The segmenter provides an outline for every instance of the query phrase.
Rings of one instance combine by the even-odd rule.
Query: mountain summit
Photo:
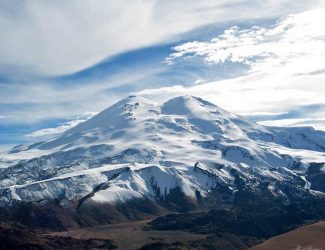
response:
[[[11,158],[27,155],[38,155],[0,169],[0,181],[1,203],[6,204],[23,201],[34,203],[56,201],[60,202],[99,203],[116,204],[140,199],[158,203],[171,197],[176,190],[192,201],[197,201],[215,194],[232,197],[242,190],[248,188],[260,192],[260,185],[270,196],[288,198],[294,195],[318,195],[325,191],[324,185],[319,181],[324,175],[323,168],[325,145],[325,133],[309,127],[281,128],[261,126],[237,115],[228,112],[198,97],[182,96],[174,98],[160,105],[142,97],[131,96],[120,101],[88,120],[66,131],[53,139],[24,147],[16,147],[10,153]]]

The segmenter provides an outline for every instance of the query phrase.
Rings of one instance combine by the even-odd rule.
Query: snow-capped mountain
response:
[[[14,147],[2,161],[20,159],[19,162],[12,163],[0,169],[0,200],[3,205],[16,201],[41,202],[52,200],[68,200],[75,201],[86,199],[97,202],[122,202],[135,198],[142,198],[152,200],[163,200],[173,189],[178,188],[187,196],[192,198],[205,197],[212,191],[224,188],[232,195],[245,186],[258,190],[261,183],[265,184],[266,190],[275,196],[288,197],[292,195],[298,196],[306,193],[318,195],[325,191],[325,187],[318,181],[324,177],[325,147],[325,132],[315,130],[309,127],[281,128],[261,126],[237,115],[228,112],[200,98],[188,96],[183,96],[172,99],[160,105],[142,97],[132,96],[122,100],[90,119],[70,129],[51,140],[39,142],[32,145]]]

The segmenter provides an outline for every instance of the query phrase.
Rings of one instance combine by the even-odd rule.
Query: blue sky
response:
[[[52,136],[86,119],[120,99],[131,94],[142,95],[157,101],[162,101],[178,95],[190,94],[200,96],[226,109],[266,125],[293,126],[308,125],[320,129],[325,129],[325,31],[323,26],[325,13],[322,1],[260,1],[255,0],[217,1],[133,1],[128,3],[121,1],[0,1],[0,101],[0,150],[19,143],[28,143]]]

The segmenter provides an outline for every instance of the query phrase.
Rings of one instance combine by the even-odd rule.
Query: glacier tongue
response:
[[[58,199],[78,200],[91,194],[90,199],[100,202],[124,201],[134,198],[163,199],[173,188],[179,188],[188,196],[195,198],[198,193],[203,196],[207,195],[210,191],[220,186],[228,188],[230,192],[236,192],[240,185],[250,185],[253,189],[257,182],[267,182],[269,190],[275,195],[285,195],[285,183],[300,191],[309,186],[305,177],[309,162],[325,162],[325,133],[311,128],[285,128],[265,127],[228,112],[200,98],[188,96],[183,96],[172,99],[160,105],[141,97],[131,96],[117,103],[88,120],[66,131],[53,139],[24,147],[17,147],[3,158],[20,159],[19,163],[0,169],[0,182],[1,202],[6,203],[16,200],[35,201]]]

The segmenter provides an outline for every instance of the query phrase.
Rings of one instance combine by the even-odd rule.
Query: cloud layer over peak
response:
[[[173,96],[187,94],[199,96],[235,113],[250,114],[259,122],[265,121],[269,124],[315,124],[321,128],[325,127],[324,99],[325,57],[324,0],[299,1],[293,0],[217,0],[180,0],[176,1],[151,0],[116,1],[112,0],[11,0],[0,0],[0,144],[20,143],[61,132],[78,122],[73,117],[82,117],[88,112],[97,112],[109,106],[114,102],[133,93],[141,94],[156,99],[169,99]]]
[[[197,41],[187,42],[173,48],[175,52],[168,56],[166,60],[171,67],[180,63],[196,61],[202,57],[208,66],[234,64],[242,64],[248,66],[248,70],[241,76],[220,81],[213,81],[189,87],[177,85],[170,87],[140,91],[141,95],[152,96],[177,95],[185,92],[191,94],[202,96],[226,109],[240,114],[255,113],[281,113],[286,114],[281,116],[266,116],[259,121],[264,124],[275,125],[312,125],[321,129],[325,129],[325,123],[323,117],[325,117],[325,89],[324,85],[325,77],[325,29],[323,24],[325,20],[325,8],[317,8],[296,14],[292,14],[285,18],[280,19],[276,24],[269,26],[254,26],[250,28],[241,29],[237,26],[226,30],[220,35],[208,41]],[[307,110],[303,107],[314,107]],[[300,108],[300,112],[292,111]]]

